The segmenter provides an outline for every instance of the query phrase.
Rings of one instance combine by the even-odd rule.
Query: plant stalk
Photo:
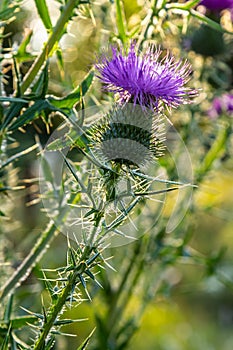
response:
[[[63,290],[56,303],[52,308],[50,312],[50,314],[47,318],[45,325],[44,323],[44,328],[35,344],[34,349],[35,350],[43,350],[45,347],[45,342],[48,335],[55,322],[57,317],[61,311],[66,302],[66,301],[70,294],[74,285],[78,275],[78,271],[74,271],[71,275],[67,285],[66,286]]]
[[[0,292],[0,302],[8,295],[18,286],[19,286],[21,282],[25,280],[30,273],[32,269],[41,256],[45,251],[46,247],[52,239],[58,232],[56,225],[51,221],[46,229],[40,237],[28,256],[27,256],[19,267],[1,289]]]
[[[59,40],[64,32],[67,23],[75,7],[79,5],[80,0],[69,0],[64,7],[58,20],[53,30],[50,34],[47,41],[44,45],[43,49],[39,56],[37,57],[32,66],[26,75],[21,85],[20,89],[22,94],[26,91],[34,80],[39,71],[48,57],[51,53],[55,45]]]

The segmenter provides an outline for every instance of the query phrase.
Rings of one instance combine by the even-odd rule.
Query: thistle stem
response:
[[[121,0],[116,0],[116,20],[118,32],[120,38],[124,46],[126,44],[127,38],[127,32],[125,20],[124,15],[123,6],[121,2]]]
[[[49,314],[46,319],[43,330],[41,332],[39,337],[34,346],[34,350],[43,350],[45,347],[45,343],[46,339],[50,332],[59,314],[62,310],[73,289],[76,284],[77,279],[80,272],[78,268],[70,274],[68,278],[68,282],[59,296],[57,300],[55,305],[53,305],[49,312]],[[83,253],[80,257],[78,263],[77,261],[77,266],[88,260],[92,251],[92,247],[95,235],[99,222],[97,222],[93,229],[89,242],[89,245],[85,246]]]
[[[50,311],[50,315],[47,317],[46,322],[44,325],[44,328],[35,344],[34,349],[35,350],[43,350],[45,347],[45,342],[48,335],[55,322],[57,317],[61,311],[66,302],[66,301],[70,294],[77,278],[78,276],[78,272],[74,271],[71,275],[67,284],[61,293],[55,305],[53,305]]]
[[[23,94],[31,84],[40,70],[44,63],[51,53],[55,45],[59,40],[64,32],[67,22],[68,22],[74,8],[80,4],[80,0],[69,0],[64,7],[58,20],[53,30],[50,34],[47,41],[44,45],[43,49],[39,56],[37,57],[32,66],[25,77],[21,85],[21,94]]]

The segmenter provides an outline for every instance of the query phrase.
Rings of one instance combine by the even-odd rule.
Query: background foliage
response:
[[[231,13],[227,9],[218,14],[204,11],[197,1],[105,1],[93,2],[64,0],[50,1],[3,1],[0,5],[0,65],[1,69],[0,82],[0,199],[0,253],[1,265],[0,269],[1,303],[0,342],[1,349],[67,349],[144,349],[154,349],[164,350],[187,349],[231,349],[233,340],[232,331],[233,311],[232,298],[233,278],[232,261],[232,169],[232,111],[225,109],[215,119],[208,116],[215,97],[227,93],[232,94],[233,84],[232,62],[233,54]],[[103,91],[93,72],[96,55],[107,49],[109,42],[126,44],[132,39],[140,40],[141,45],[152,42],[170,50],[177,57],[188,58],[193,68],[192,85],[201,92],[193,105],[183,106],[167,115],[183,139],[191,157],[195,185],[191,206],[184,219],[173,232],[167,233],[165,228],[171,212],[172,204],[176,199],[176,192],[168,193],[163,214],[150,233],[131,245],[107,249],[101,256],[92,252],[86,257],[84,270],[80,274],[72,306],[63,309],[59,319],[54,320],[49,340],[41,345],[35,345],[41,331],[48,324],[49,308],[56,301],[56,291],[64,290],[63,281],[59,281],[55,270],[46,272],[46,279],[41,270],[72,267],[82,255],[76,247],[67,249],[67,241],[48,220],[42,209],[38,185],[38,164],[41,150],[52,132],[65,119],[72,119],[81,108],[112,102],[112,96]],[[160,165],[169,180],[177,182],[177,174],[170,157],[166,154],[160,159]],[[82,273],[88,270],[89,280],[82,279]],[[68,270],[63,270],[58,277],[68,276]],[[78,337],[69,337],[61,333],[72,333]],[[102,288],[93,281],[95,275]]]

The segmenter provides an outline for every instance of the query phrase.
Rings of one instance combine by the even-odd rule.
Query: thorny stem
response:
[[[51,329],[52,328],[57,317],[61,311],[67,300],[72,290],[78,276],[78,272],[76,271],[72,273],[66,286],[61,293],[55,305],[51,308],[50,313],[50,314],[47,318],[44,328],[35,344],[34,349],[35,350],[43,350],[45,347],[45,343],[47,336],[48,336]]]
[[[67,2],[67,3],[64,7],[58,20],[55,26],[43,48],[42,52],[40,54],[36,59],[34,63],[25,77],[21,85],[21,94],[23,94],[31,84],[35,78],[45,61],[48,58],[52,51],[56,43],[58,42],[62,35],[64,31],[64,29],[75,7],[79,5],[80,1],[81,0],[71,0]]]
[[[42,233],[37,242],[29,254],[24,260],[19,267],[12,276],[0,290],[0,302],[15,288],[20,285],[20,283],[26,279],[34,266],[45,252],[47,247],[51,241],[59,232],[59,227],[52,221],[48,224],[48,228]],[[67,211],[64,211],[60,213],[59,221],[62,222],[65,218]],[[76,201],[77,194],[73,194],[71,198],[71,203]]]
[[[42,331],[35,345],[34,350],[43,350],[45,346],[45,341],[51,330],[59,314],[62,310],[73,289],[76,284],[77,279],[80,272],[78,268],[68,277],[68,282],[59,296],[55,305],[53,305],[49,312],[49,316],[46,318],[46,322]],[[97,228],[99,223],[95,223],[97,224],[93,227],[93,230],[89,240],[89,244],[85,246],[83,253],[79,259],[78,265],[84,263],[89,258],[92,251],[93,246],[93,242]]]

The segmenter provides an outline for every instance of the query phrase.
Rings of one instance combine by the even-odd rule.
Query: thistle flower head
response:
[[[196,91],[185,86],[190,79],[191,67],[187,61],[177,60],[167,52],[165,57],[161,58],[162,51],[153,45],[149,46],[144,53],[138,52],[134,43],[131,43],[127,54],[123,48],[118,49],[112,46],[112,53],[111,57],[103,56],[96,65],[98,72],[98,76],[109,92],[118,93],[119,97],[121,103],[130,102],[134,104],[139,104],[143,107],[147,107],[151,109],[158,108],[160,101],[169,107],[176,107],[182,104],[190,102],[190,98],[196,95]]]
[[[229,116],[233,116],[233,94],[229,93],[226,93],[221,96],[215,97],[213,101],[212,106],[209,110],[208,113],[209,117],[215,119],[222,114],[225,114]]]
[[[110,111],[100,122],[96,124],[90,129],[88,134],[90,142],[89,145],[96,157],[99,158],[102,163],[109,163],[109,162],[120,165],[143,167],[150,161],[157,158],[162,154],[164,137],[163,136],[163,124],[161,120],[158,116],[154,117],[153,112],[144,111],[140,106],[135,106],[129,103],[120,108],[115,105]]]

